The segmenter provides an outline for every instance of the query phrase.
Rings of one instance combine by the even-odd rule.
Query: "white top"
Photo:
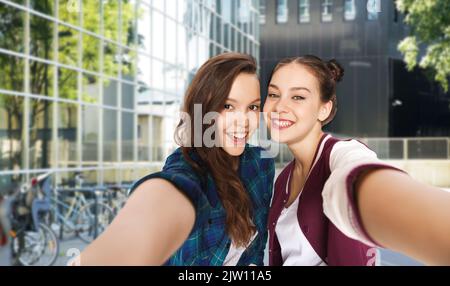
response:
[[[284,266],[326,266],[326,263],[322,261],[309,242],[300,227],[297,214],[298,210],[299,200],[301,193],[292,204],[287,208],[283,208],[277,223],[276,229],[275,230],[280,244],[283,263]],[[288,188],[290,181],[290,176],[286,187],[286,192],[288,192]]]
[[[256,230],[256,232],[250,240],[247,246],[247,247],[242,246],[240,247],[236,247],[236,245],[232,242],[228,253],[224,261],[223,266],[236,266],[239,260],[243,253],[255,238],[258,232]]]

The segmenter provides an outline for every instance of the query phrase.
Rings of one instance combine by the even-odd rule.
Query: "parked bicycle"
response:
[[[113,211],[115,217],[121,209],[122,209],[126,202],[128,198],[128,190],[130,187],[130,185],[107,185],[106,188],[105,194],[103,196],[103,200]]]
[[[9,248],[9,242],[10,240],[8,234],[10,230],[10,225],[9,221],[7,217],[7,210],[8,202],[9,188],[0,188],[0,266],[4,266],[9,265],[10,253]]]
[[[100,200],[103,191],[93,188],[67,188],[65,189],[57,189],[56,196],[52,197],[52,202],[54,206],[52,214],[52,222],[57,225],[55,228],[59,229],[60,240],[68,236],[77,236],[83,241],[88,243],[94,240],[99,234],[103,232],[112,220],[114,216],[113,210],[107,205]]]
[[[12,265],[35,266],[49,266],[54,264],[59,252],[59,242],[56,235],[49,225],[50,202],[51,184],[51,179],[50,172],[32,179],[30,184],[24,184],[14,193],[9,210],[9,218],[11,222],[11,229],[9,233],[12,238],[11,247]]]

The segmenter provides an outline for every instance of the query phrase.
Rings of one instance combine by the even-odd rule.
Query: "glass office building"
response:
[[[130,182],[147,173],[159,169],[165,158],[176,146],[172,138],[185,89],[200,66],[210,57],[228,51],[248,53],[259,59],[259,0],[253,0],[28,0],[0,1],[0,188],[16,181],[24,181],[34,174],[53,171],[58,184],[70,184],[76,172],[82,172],[87,183],[98,184]]]

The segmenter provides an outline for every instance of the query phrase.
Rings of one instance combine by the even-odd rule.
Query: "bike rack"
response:
[[[94,239],[96,239],[98,235],[98,212],[97,207],[98,199],[96,191],[104,191],[108,188],[100,186],[99,186],[98,187],[94,187],[88,188],[89,187],[83,188],[57,188],[56,191],[57,194],[66,192],[71,193],[82,192],[86,193],[93,194],[94,198],[94,228]],[[61,237],[63,225],[61,226],[60,235]]]

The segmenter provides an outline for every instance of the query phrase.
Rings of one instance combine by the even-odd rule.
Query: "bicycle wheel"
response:
[[[60,214],[54,209],[52,207],[52,209],[48,214],[42,221],[47,225],[51,227],[51,228],[60,240],[66,239],[69,238],[74,237],[76,236],[74,226],[75,225],[68,220],[67,220]]]
[[[59,251],[59,242],[55,233],[46,224],[40,223],[38,231],[23,231],[16,236],[12,242],[13,255],[18,264],[24,266],[49,266],[53,265],[57,258]]]
[[[101,234],[111,222],[114,216],[113,210],[107,205],[103,203],[90,202],[84,206],[79,210],[76,222],[77,228],[76,226],[78,236],[84,241],[88,243],[92,242],[95,237],[95,206],[97,206],[97,237]]]

